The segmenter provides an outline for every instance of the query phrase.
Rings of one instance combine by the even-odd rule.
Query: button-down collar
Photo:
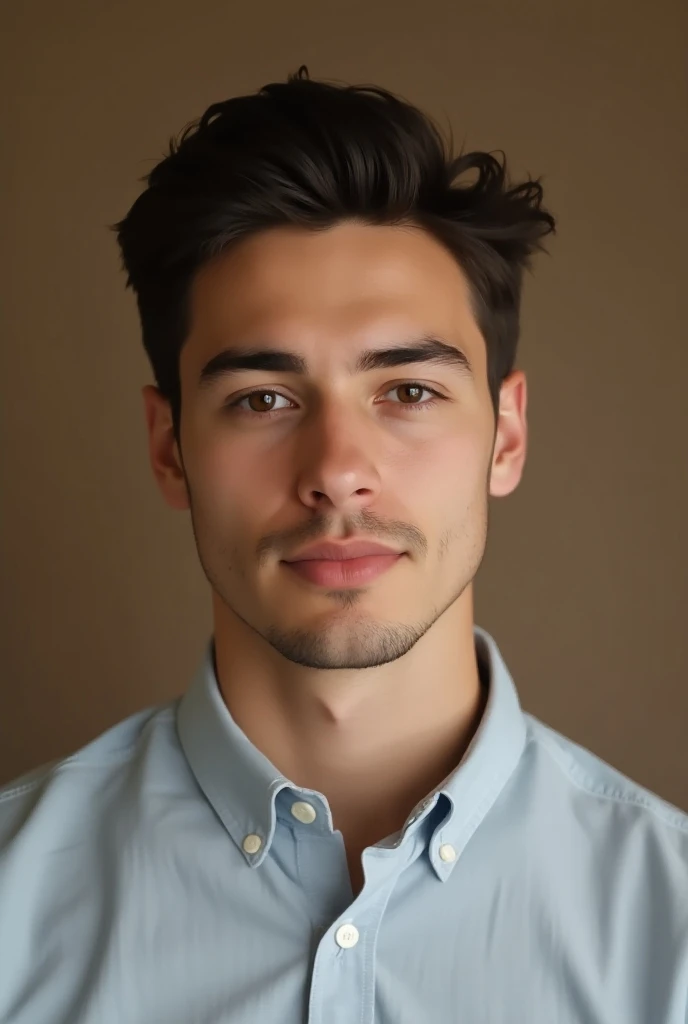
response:
[[[258,868],[269,853],[280,815],[278,803],[291,809],[295,803],[311,806],[316,811],[313,821],[303,825],[311,830],[331,832],[334,828],[329,804],[322,793],[295,785],[284,777],[238,726],[221,697],[214,665],[214,638],[209,639],[195,679],[178,705],[177,726],[181,745],[199,786],[250,865]],[[495,640],[484,630],[474,625],[474,639],[484,685],[488,688],[486,705],[478,728],[460,763],[444,781],[423,799],[410,814],[406,826],[417,828],[444,795],[447,801],[447,813],[430,839],[429,857],[438,877],[444,881],[450,875],[462,851],[498,797],[516,766],[525,745],[526,725],[515,686]],[[311,811],[291,810],[292,822],[312,817]]]

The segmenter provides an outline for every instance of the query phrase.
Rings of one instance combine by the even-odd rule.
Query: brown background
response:
[[[149,2],[87,3],[39,1],[5,6],[3,18],[2,305],[3,598],[0,781],[74,749],[135,709],[170,698],[185,689],[211,629],[209,590],[197,561],[188,514],[173,513],[162,503],[149,468],[140,388],[150,381],[131,292],[125,293],[114,237],[105,227],[123,215],[142,188],[138,180],[162,154],[168,139],[214,101],[255,89],[307,63],[312,76],[385,85],[426,108],[471,148],[504,149],[516,174],[542,175],[548,203],[559,218],[559,234],[526,283],[520,363],[529,378],[530,451],[524,480],[512,498],[492,501],[489,547],[477,581],[476,621],[493,633],[510,666],[526,708],[682,808],[688,808],[686,741],[688,714],[688,600],[686,523],[688,519],[688,349],[678,297],[687,272],[686,17],[681,0],[642,4],[619,0],[519,0],[293,3]]]

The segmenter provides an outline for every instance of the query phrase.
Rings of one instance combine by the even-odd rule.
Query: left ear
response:
[[[526,418],[527,396],[527,385],[524,371],[515,371],[501,383],[500,399],[490,478],[490,495],[494,497],[506,496],[514,491],[521,479],[525,461],[527,445],[527,422]]]

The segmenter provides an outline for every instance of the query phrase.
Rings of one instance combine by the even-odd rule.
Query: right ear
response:
[[[188,510],[190,505],[185,476],[177,443],[174,434],[171,407],[169,402],[155,385],[146,385],[142,390],[148,435],[150,463],[158,486],[167,504],[175,510]]]

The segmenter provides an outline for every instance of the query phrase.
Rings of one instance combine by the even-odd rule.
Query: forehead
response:
[[[399,334],[436,333],[462,346],[477,368],[484,360],[484,343],[474,318],[467,279],[452,254],[423,230],[409,226],[378,226],[349,222],[321,231],[282,227],[266,230],[242,240],[200,269],[191,287],[191,329],[182,359],[196,364],[219,348],[268,338],[294,349],[316,344],[323,359],[330,353],[350,359],[357,348],[394,340]]]

